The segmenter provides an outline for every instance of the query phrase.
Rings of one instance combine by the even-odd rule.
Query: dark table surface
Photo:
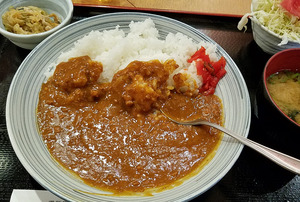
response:
[[[239,68],[246,82],[250,94],[252,114],[251,119],[251,125],[249,133],[249,138],[260,143],[298,158],[300,158],[300,133],[299,128],[294,128],[283,123],[277,124],[277,114],[273,115],[273,110],[268,107],[261,91],[261,80],[263,69],[267,61],[271,56],[265,53],[258,47],[253,39],[250,24],[247,32],[241,32],[236,29],[239,18],[168,13],[154,13],[179,20],[196,28],[213,39],[228,52]],[[210,201],[300,201],[300,176],[294,174],[280,167],[249,148],[244,148],[239,158],[232,168],[218,183],[205,193],[193,200]],[[9,201],[12,193],[13,189],[26,189],[43,190],[44,188],[35,181],[27,172],[19,161],[10,143],[6,126],[5,113],[6,99],[10,84],[16,71],[21,63],[30,51],[19,48],[2,36],[0,36],[0,148],[0,201]],[[91,8],[75,7],[74,10],[73,22],[94,15],[99,15],[106,13],[123,11],[125,10],[115,10],[107,8]]]

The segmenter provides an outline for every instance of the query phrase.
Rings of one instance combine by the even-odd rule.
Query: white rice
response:
[[[72,57],[87,55],[93,60],[101,62],[103,66],[103,72],[98,80],[101,82],[110,82],[114,74],[118,71],[124,68],[131,62],[135,60],[146,61],[157,59],[163,62],[169,59],[174,59],[179,66],[170,77],[169,83],[172,85],[172,76],[179,72],[188,74],[192,84],[194,79],[198,85],[193,87],[197,89],[202,86],[202,77],[197,75],[196,67],[194,63],[191,64],[186,61],[202,46],[206,48],[206,52],[214,62],[217,60],[217,55],[215,54],[216,46],[204,41],[196,43],[191,39],[181,33],[169,33],[164,40],[158,39],[159,35],[154,23],[151,19],[146,19],[145,21],[139,22],[131,22],[129,25],[131,31],[127,34],[117,26],[113,30],[103,31],[92,31],[82,38],[74,43],[74,47],[70,50],[61,54],[54,65],[50,67],[53,71],[46,73],[47,76],[51,76],[55,68],[54,67],[61,62],[65,62]]]

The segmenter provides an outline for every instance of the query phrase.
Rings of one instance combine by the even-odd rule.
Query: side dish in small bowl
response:
[[[57,31],[69,23],[71,19],[73,12],[73,5],[71,0],[56,1],[52,0],[44,0],[40,1],[36,0],[14,0],[12,1],[4,1],[0,2],[0,32],[4,37],[8,38],[11,42],[20,47],[26,49],[32,49],[47,37],[53,33]]]
[[[274,107],[287,119],[296,126],[300,127],[300,62],[299,64],[300,56],[300,48],[296,48],[294,49],[289,49],[279,52],[271,57],[267,63],[264,70],[263,75],[263,79],[264,85],[265,95],[271,102]]]
[[[251,23],[253,35],[254,40],[261,49],[265,52],[272,55],[280,51],[287,49],[300,47],[300,31],[299,33],[300,25],[300,10],[298,9],[299,5],[299,0],[252,0],[251,7],[251,13],[245,14],[238,24],[238,29],[241,30],[244,28],[247,29],[248,18],[251,18]]]

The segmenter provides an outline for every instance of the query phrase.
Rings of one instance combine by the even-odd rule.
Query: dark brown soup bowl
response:
[[[282,124],[283,126],[287,123],[292,123],[287,125],[292,125],[299,129],[300,129],[300,125],[298,124],[281,110],[277,104],[273,100],[267,87],[267,81],[268,77],[275,73],[286,70],[294,72],[300,72],[300,48],[294,48],[292,49],[287,49],[279,52],[273,55],[268,61],[265,66],[263,73],[263,90],[265,98],[269,101],[270,104],[278,113],[274,116],[278,116],[278,119],[283,120]],[[277,117],[274,118],[277,119]]]

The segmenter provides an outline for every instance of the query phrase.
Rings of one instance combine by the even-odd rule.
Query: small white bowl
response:
[[[7,1],[0,1],[0,32],[3,36],[7,38],[13,43],[18,46],[22,48],[31,50],[47,37],[53,33],[57,31],[66,25],[70,23],[73,13],[73,4],[71,0],[14,0]],[[11,6],[15,8],[21,6],[35,6],[40,8],[44,10],[48,13],[54,13],[58,16],[61,21],[61,23],[57,26],[52,29],[42,33],[25,35],[23,34],[17,34],[7,31],[4,26],[2,20],[2,16]]]
[[[286,49],[296,48],[300,48],[300,44],[296,42],[290,40],[287,44],[279,46],[278,44],[280,44],[283,38],[273,32],[271,32],[265,27],[255,21],[252,20],[251,22],[254,40],[261,49],[265,52],[272,55],[278,52],[282,51]],[[255,16],[251,17],[255,19]]]
[[[283,50],[293,48],[298,48],[300,47],[300,43],[297,42],[289,39],[288,43],[280,46],[277,44],[280,44],[282,40],[282,37],[266,28],[266,27],[259,23],[254,14],[251,18],[251,22],[253,35],[254,40],[261,49],[265,52],[272,55]],[[251,6],[251,12],[255,11],[254,10],[253,8],[256,1],[257,0],[253,0]]]

